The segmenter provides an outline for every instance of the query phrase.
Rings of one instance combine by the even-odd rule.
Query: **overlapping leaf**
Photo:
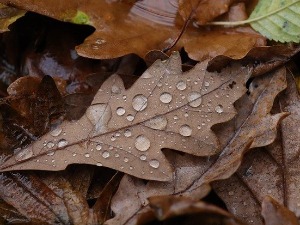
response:
[[[158,3],[154,1],[137,1],[134,5],[126,2],[118,1],[119,2],[92,0],[87,2],[83,0],[63,2],[58,0],[49,2],[27,0],[23,1],[17,0],[4,0],[1,2],[58,19],[64,21],[74,22],[91,25],[95,27],[95,32],[84,41],[85,42],[77,47],[77,52],[82,56],[91,58],[104,59],[119,57],[131,53],[135,53],[143,58],[149,50],[158,49],[163,50],[172,46],[182,30],[182,25],[177,25],[175,20],[178,6],[176,2],[166,1]],[[204,29],[198,29],[189,27],[186,31],[173,50],[179,49],[183,46],[191,58],[198,60],[216,56],[222,54],[236,58],[242,58],[252,47],[265,45],[265,39],[249,27],[236,29],[219,29],[211,31]],[[229,8],[224,0],[217,9],[204,4],[201,10],[218,14],[222,13],[224,8]],[[187,11],[192,9],[188,7]],[[239,48],[235,48],[238,44]]]
[[[258,90],[256,90],[250,98],[246,95],[238,101],[241,104],[246,104],[248,107],[241,109],[235,119],[229,122],[226,126],[222,125],[217,129],[222,136],[221,142],[222,148],[222,152],[216,157],[203,158],[188,155],[170,154],[168,158],[175,169],[173,181],[166,183],[151,181],[145,185],[141,180],[127,176],[123,178],[118,191],[115,196],[112,203],[112,209],[115,213],[116,217],[106,223],[110,225],[125,224],[134,224],[138,214],[147,209],[148,202],[147,198],[157,195],[183,195],[198,199],[204,197],[208,192],[210,188],[209,183],[213,181],[223,179],[230,176],[237,170],[246,151],[253,147],[268,145],[275,139],[277,123],[288,114],[282,113],[271,115],[270,113],[275,97],[286,87],[285,76],[285,69],[280,69],[262,78],[263,83]],[[236,129],[232,129],[232,125],[236,125]]]
[[[299,152],[299,134],[298,130],[299,112],[299,96],[293,79],[290,74],[288,77],[288,89],[279,98],[280,106],[280,110],[287,111],[291,113],[288,117],[281,122],[281,131],[276,141],[271,145],[263,149],[260,149],[247,156],[243,164],[236,174],[227,180],[219,182],[215,184],[215,189],[225,202],[227,203],[228,209],[232,211],[237,217],[249,222],[252,221],[257,224],[264,224],[260,215],[260,206],[265,196],[270,195],[279,202],[283,204],[299,216],[300,212],[298,182],[299,160],[298,156]],[[256,81],[254,85],[260,85]],[[234,189],[234,196],[232,193]]]
[[[180,57],[177,52],[167,61],[154,63],[136,82],[130,89],[125,90],[121,79],[117,75],[112,76],[103,84],[86,113],[79,121],[66,122],[40,139],[27,148],[21,150],[12,157],[1,166],[2,170],[34,169],[51,170],[60,170],[72,163],[85,163],[113,168],[145,179],[164,180],[171,180],[171,168],[160,149],[169,148],[195,155],[202,156],[214,155],[219,151],[217,138],[210,129],[212,125],[230,120],[235,114],[233,104],[245,91],[244,83],[250,72],[248,68],[237,65],[226,69],[220,73],[210,73],[206,71],[207,62],[200,63],[194,69],[182,74]]]

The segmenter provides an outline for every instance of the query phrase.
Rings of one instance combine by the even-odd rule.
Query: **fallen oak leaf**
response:
[[[235,110],[232,104],[246,91],[244,85],[250,72],[248,68],[237,65],[223,70],[220,74],[205,72],[207,61],[199,64],[193,69],[183,74],[182,73],[179,53],[174,53],[169,60],[163,62],[157,61],[138,79],[130,89],[125,90],[121,79],[117,76],[112,76],[103,84],[86,113],[79,121],[65,122],[60,126],[17,154],[0,166],[2,170],[36,169],[41,170],[60,170],[72,163],[82,163],[105,166],[146,179],[171,180],[171,167],[159,149],[166,148],[178,150],[191,154],[204,156],[216,154],[219,150],[217,140],[210,127],[215,124],[230,120],[235,114]]]
[[[259,149],[254,152],[247,155],[241,167],[234,176],[226,180],[218,182],[214,184],[214,189],[226,204],[228,209],[235,214],[236,217],[250,224],[252,220],[256,224],[263,224],[262,218],[260,217],[261,205],[265,196],[269,195],[277,201],[287,207],[299,217],[300,211],[298,183],[297,172],[299,169],[298,161],[299,149],[299,134],[298,130],[299,112],[299,95],[293,78],[289,73],[287,77],[288,85],[287,90],[278,97],[280,105],[279,111],[287,111],[291,114],[281,122],[280,127],[281,131],[278,134],[278,136],[274,143],[262,149]],[[254,82],[254,86],[260,86]]]
[[[17,9],[12,7],[9,7],[0,3],[0,33],[2,33],[10,30],[8,29],[9,25],[13,23],[19,18],[23,16],[26,12],[27,11]]]
[[[174,168],[174,179],[170,182],[163,182],[149,181],[146,185],[140,180],[126,175],[121,182],[118,190],[112,202],[112,209],[116,216],[106,223],[110,225],[125,224],[127,225],[136,223],[136,215],[143,212],[147,208],[148,204],[147,198],[156,195],[182,195],[196,199],[202,198],[209,192],[210,188],[209,183],[215,180],[222,179],[233,174],[239,165],[245,152],[249,150],[249,147],[262,146],[269,144],[275,139],[277,132],[276,128],[279,121],[285,117],[288,113],[282,113],[271,115],[270,113],[275,97],[286,87],[285,78],[285,69],[282,68],[262,78],[263,82],[260,89],[253,93],[253,98],[249,100],[247,95],[240,99],[241,104],[248,102],[246,108],[249,113],[245,113],[240,110],[235,119],[230,121],[229,123],[237,124],[237,128],[233,130],[226,130],[227,126],[223,125],[213,130],[220,132],[217,136],[225,136],[221,141],[222,151],[218,156],[207,158],[191,156],[192,155],[181,155],[172,153],[168,158]]]

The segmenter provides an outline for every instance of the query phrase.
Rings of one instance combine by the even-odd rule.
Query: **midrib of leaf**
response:
[[[209,25],[220,25],[235,26],[242,25],[250,23],[255,22],[273,15],[295,4],[300,2],[300,0],[293,2],[274,11],[268,13],[262,16],[261,16],[254,18],[241,21],[227,22],[229,21],[220,21],[206,23]]]

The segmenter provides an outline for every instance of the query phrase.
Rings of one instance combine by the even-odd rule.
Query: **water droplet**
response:
[[[192,130],[190,126],[188,125],[183,125],[179,128],[179,133],[183,136],[187,136],[185,137],[190,136],[191,136],[192,132]]]
[[[186,82],[184,81],[179,81],[176,86],[178,90],[185,90],[187,86],[186,87]]]
[[[117,153],[115,153],[115,157],[118,158],[120,155]]]
[[[224,111],[223,108],[223,106],[222,105],[218,105],[215,107],[215,111],[220,114]]]
[[[205,81],[204,84],[205,87],[209,87],[210,83],[209,85],[209,82]]]
[[[145,125],[146,126],[153,129],[158,130],[164,130],[166,127],[168,122],[166,118],[162,116],[158,116],[156,117],[155,117],[149,120],[144,123]]]
[[[95,41],[95,43],[101,45],[99,44],[103,44],[107,42],[103,39],[99,38]]]
[[[124,159],[125,164],[126,163],[130,160],[126,157]]]
[[[126,111],[125,110],[123,107],[118,107],[116,111],[117,115],[121,116],[125,114]]]
[[[127,115],[126,119],[129,121],[133,121],[134,120],[134,116],[130,114],[128,115]]]
[[[228,194],[229,196],[233,196],[234,194],[234,192],[233,191],[229,191]]]
[[[160,95],[160,100],[161,102],[166,104],[171,102],[172,99],[172,95],[169,93],[165,92]]]
[[[154,168],[158,168],[160,163],[158,162],[160,161],[153,159],[155,160],[151,160],[149,163],[150,166]]]
[[[148,158],[144,155],[141,155],[140,158],[140,160],[144,161]]]
[[[68,141],[64,139],[60,139],[62,140],[59,140],[57,146],[60,148],[66,146],[68,143]]]
[[[53,151],[49,152],[47,154],[48,156],[52,156],[56,153]]]
[[[47,147],[50,148],[54,147],[54,143],[51,141],[50,140],[47,144]]]
[[[130,137],[132,134],[130,130],[128,129],[126,129],[124,133],[125,138],[126,137]]]
[[[51,135],[54,137],[56,137],[60,135],[62,131],[62,128],[58,127],[56,128],[50,132],[50,136]]]
[[[104,151],[102,154],[103,159],[104,158],[108,158],[110,155],[111,154],[107,151]]]
[[[150,141],[146,136],[142,135],[141,135],[137,137],[135,142],[135,146],[138,150],[143,151],[147,151],[150,147]]]
[[[102,163],[98,163],[100,162],[96,163],[96,166],[102,166]]]
[[[144,95],[138,94],[140,95],[137,95],[133,98],[132,103],[133,108],[137,111],[143,111],[147,106],[147,99]]]
[[[111,92],[115,94],[120,94],[121,93],[121,89],[116,85],[113,85],[111,88]]]
[[[111,138],[111,141],[115,141],[116,139],[115,135],[114,137],[113,135]]]
[[[15,155],[15,159],[18,161],[22,161],[32,157],[33,156],[33,152],[31,148],[26,148],[20,151]]]
[[[101,150],[102,148],[103,147],[99,144],[96,145],[96,150]]]
[[[84,156],[87,158],[91,157],[90,156],[89,152],[88,154],[87,152]]]
[[[198,92],[192,92],[188,95],[187,99],[189,103],[190,106],[193,107],[199,107],[201,105],[202,101],[201,94]]]
[[[91,47],[92,45],[92,49],[97,50],[99,49],[99,46],[96,44],[92,44]]]

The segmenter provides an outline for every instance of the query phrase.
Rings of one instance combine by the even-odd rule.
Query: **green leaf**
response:
[[[249,23],[252,27],[254,29],[271,40],[282,42],[293,42],[300,43],[300,0],[272,0],[274,1],[266,0],[260,0],[248,20],[253,20]]]
[[[220,25],[235,26],[239,25],[250,24],[252,27],[254,29],[261,34],[271,40],[282,42],[291,42],[300,43],[300,0],[260,0],[252,13],[248,19],[243,21],[227,22],[212,22],[208,25]]]

